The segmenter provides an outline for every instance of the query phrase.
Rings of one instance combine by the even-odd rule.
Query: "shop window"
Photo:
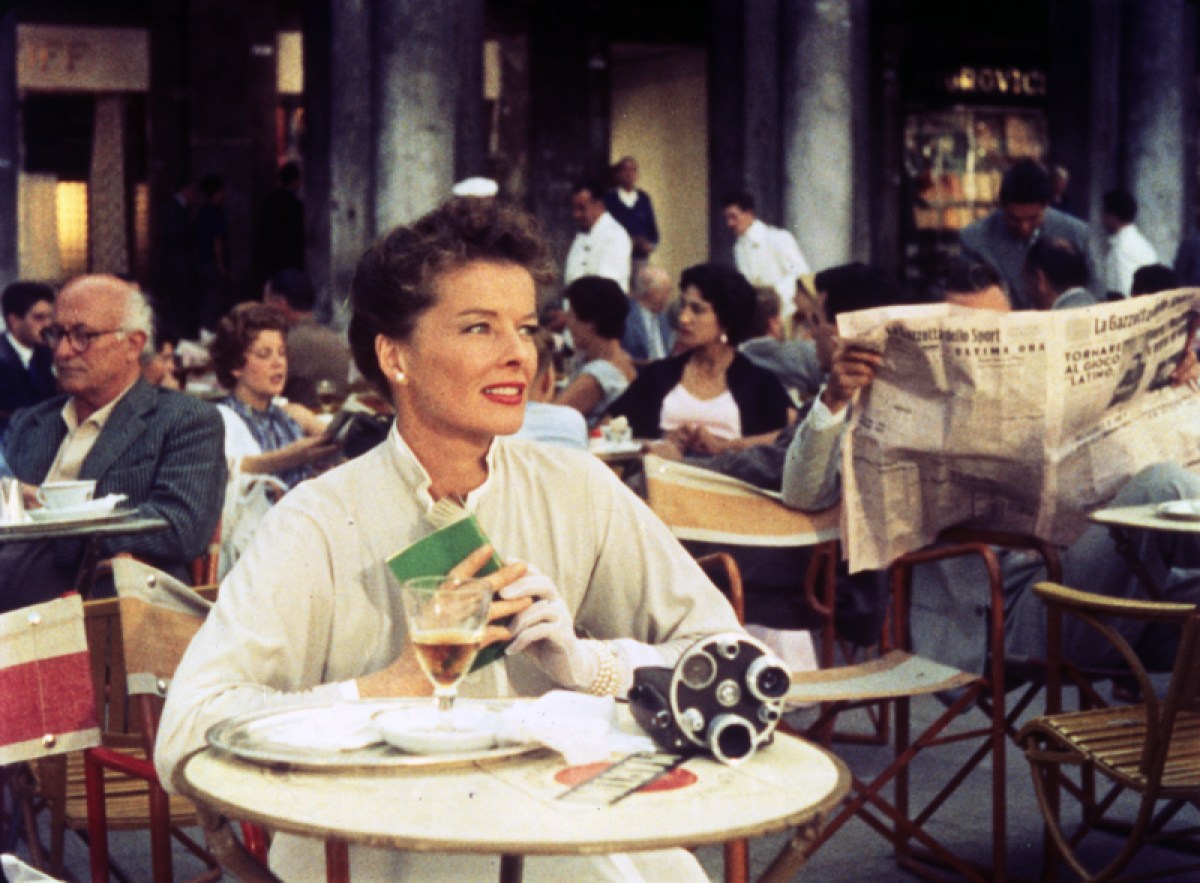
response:
[[[904,242],[907,275],[913,282],[937,277],[946,258],[957,252],[959,230],[989,213],[996,205],[1003,173],[1016,159],[1028,157],[1042,161],[1047,151],[1046,117],[1040,109],[970,106],[929,110],[908,109],[904,134],[906,183],[908,188]]]
[[[66,278],[88,272],[88,188],[84,182],[58,182],[55,192],[56,200],[56,226],[61,278]]]

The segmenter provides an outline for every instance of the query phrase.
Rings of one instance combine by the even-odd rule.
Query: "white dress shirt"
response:
[[[788,231],[767,225],[757,218],[735,244],[734,254],[736,267],[755,287],[773,287],[782,298],[785,316],[793,312],[796,280],[798,276],[809,273],[810,269],[794,238]]]
[[[1134,224],[1127,224],[1108,238],[1108,248],[1105,261],[1105,291],[1117,291],[1128,298],[1131,292],[1133,273],[1140,267],[1160,262],[1152,245]]]
[[[631,272],[632,242],[627,232],[609,213],[605,212],[597,220],[590,231],[577,233],[567,257],[563,282],[568,285],[580,277],[592,275],[613,279],[628,294]]]
[[[22,343],[10,332],[6,330],[5,334],[10,344],[20,359],[25,370],[29,371],[29,365],[33,355],[33,349],[26,346]]]

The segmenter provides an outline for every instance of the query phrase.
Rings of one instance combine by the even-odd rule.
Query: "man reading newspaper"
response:
[[[1060,313],[1002,313],[943,305],[875,310],[839,317],[839,341],[828,381],[792,439],[784,465],[784,503],[802,510],[821,511],[843,497],[843,534],[852,570],[884,567],[905,552],[926,545],[945,527],[968,522],[1034,534],[1061,544],[1065,584],[1114,597],[1143,597],[1143,588],[1102,527],[1087,524],[1085,514],[1095,508],[1200,498],[1200,477],[1186,469],[1200,466],[1200,397],[1193,394],[1200,370],[1190,348],[1189,321],[1200,291],[1190,290]],[[964,559],[918,568],[911,623],[917,651],[970,670],[982,670],[986,645],[986,576],[979,561]],[[1044,607],[1029,589],[1045,572],[1033,556],[1003,552],[1007,658],[1045,658]],[[1200,601],[1200,590],[1179,588],[1179,570],[1200,567],[1200,535],[1139,533],[1135,551],[1173,600]],[[1063,646],[1068,659],[1084,666],[1110,663],[1112,650],[1083,625],[1067,619]],[[1151,665],[1171,664],[1174,638],[1138,623],[1121,623],[1122,634]]]

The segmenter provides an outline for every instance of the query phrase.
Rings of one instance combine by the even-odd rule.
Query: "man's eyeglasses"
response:
[[[58,323],[54,323],[42,330],[41,335],[43,340],[50,349],[55,349],[64,338],[68,340],[75,351],[79,353],[86,353],[94,339],[110,334],[119,334],[124,333],[126,329],[121,328],[104,331],[89,331],[83,326],[74,326],[69,329]]]

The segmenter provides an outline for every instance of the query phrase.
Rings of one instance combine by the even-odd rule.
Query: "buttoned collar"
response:
[[[447,500],[435,501],[430,492],[432,480],[425,468],[407,444],[399,430],[399,423],[394,423],[389,439],[394,453],[397,466],[403,477],[413,485],[418,500],[424,508],[427,515],[446,505]],[[487,476],[479,486],[469,492],[464,499],[457,501],[468,511],[473,512],[477,510],[480,500],[490,486],[494,472],[494,463],[497,441],[494,437],[485,456]]]

